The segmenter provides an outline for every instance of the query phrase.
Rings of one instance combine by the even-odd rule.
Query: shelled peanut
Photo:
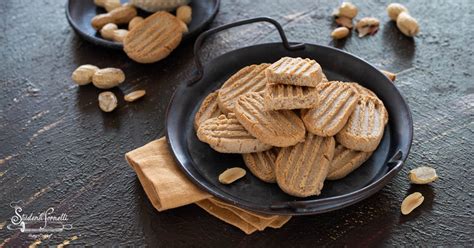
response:
[[[131,92],[127,94],[124,96],[124,100],[128,102],[133,102],[145,96],[146,92],[145,90],[138,90]]]
[[[192,9],[191,7],[187,5],[183,5],[183,6],[178,7],[176,11],[176,17],[182,21],[186,24],[188,25],[191,22],[192,18]]]
[[[346,37],[347,37],[350,32],[350,30],[346,27],[338,27],[331,33],[331,37],[334,39],[342,39]]]
[[[407,196],[403,201],[401,207],[401,212],[403,215],[407,215],[423,203],[424,199],[423,195],[419,192],[415,192]]]
[[[230,168],[221,173],[218,178],[220,183],[225,184],[230,184],[243,177],[246,175],[246,171],[243,169],[239,167],[232,167],[234,168]]]
[[[105,112],[111,112],[116,108],[118,104],[118,100],[114,93],[109,91],[105,91],[105,92],[100,93],[98,97],[98,104],[100,109]]]

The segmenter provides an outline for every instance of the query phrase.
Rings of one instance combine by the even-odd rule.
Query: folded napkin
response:
[[[237,227],[249,235],[257,230],[261,231],[268,227],[279,228],[289,221],[292,216],[286,216],[266,215],[242,209],[214,198],[209,194],[201,190],[186,178],[176,164],[173,157],[168,148],[168,145],[164,137],[151,142],[126,154],[125,157],[127,161],[136,173],[141,184],[147,196],[153,205],[158,211],[162,211],[194,203],[209,213],[225,222]]]

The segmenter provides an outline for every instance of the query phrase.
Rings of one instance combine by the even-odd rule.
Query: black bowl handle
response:
[[[271,18],[267,17],[256,17],[258,18],[247,19],[224,25],[214,28],[202,33],[197,39],[194,45],[195,62],[197,70],[197,74],[194,79],[188,82],[187,86],[192,86],[202,78],[203,74],[203,68],[202,63],[200,58],[201,56],[201,48],[203,43],[207,37],[211,35],[227,29],[235,27],[252,23],[261,22],[268,22],[274,25],[278,31],[282,40],[283,45],[286,49],[291,51],[303,49],[305,48],[305,44],[298,44],[290,45],[282,28],[280,24],[275,20]]]

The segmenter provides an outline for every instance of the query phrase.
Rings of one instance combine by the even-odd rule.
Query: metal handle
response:
[[[202,33],[197,39],[194,46],[195,64],[196,64],[197,72],[196,76],[189,82],[188,82],[187,86],[191,86],[200,80],[203,76],[203,68],[202,63],[200,58],[201,56],[201,48],[203,43],[207,37],[218,32],[235,27],[252,23],[261,22],[267,22],[273,24],[279,32],[283,44],[286,49],[292,51],[297,50],[304,49],[305,44],[299,43],[301,44],[290,45],[282,28],[280,24],[275,20],[271,18],[267,17],[256,17],[258,18],[247,19],[224,25],[214,28]]]
[[[389,170],[387,174],[390,175],[396,173],[400,168],[403,165],[404,161],[402,160],[403,156],[403,152],[400,150],[399,150],[388,160],[387,164],[389,168]]]

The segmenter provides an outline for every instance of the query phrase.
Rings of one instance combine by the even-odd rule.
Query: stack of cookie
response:
[[[226,81],[220,89],[212,93],[204,100],[195,117],[195,126],[199,140],[209,144],[214,150],[224,153],[241,153],[248,168],[257,177],[266,182],[272,183],[276,182],[283,191],[293,196],[304,197],[320,194],[325,180],[336,180],[344,177],[364,163],[378,146],[383,135],[384,128],[388,120],[388,115],[383,104],[374,93],[356,83],[328,81],[318,63],[310,59],[285,57],[272,64],[263,64],[247,66],[239,71]]]

